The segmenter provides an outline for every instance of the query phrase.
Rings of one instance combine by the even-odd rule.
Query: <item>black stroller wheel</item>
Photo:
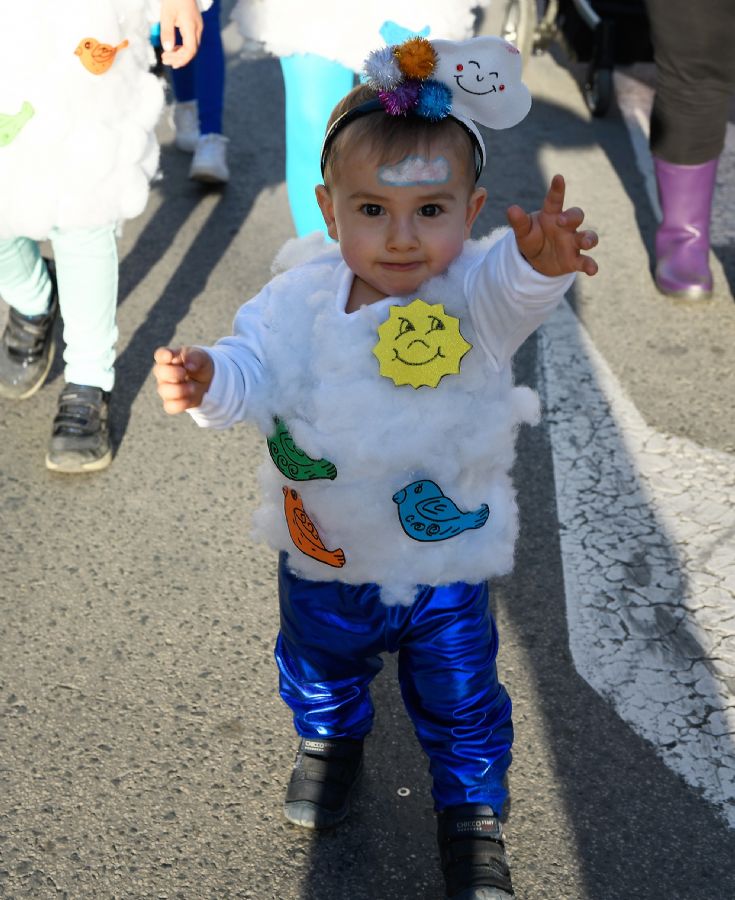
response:
[[[612,99],[613,89],[612,69],[607,68],[598,69],[591,65],[587,71],[583,88],[584,97],[588,108],[594,117],[602,117],[606,115]]]

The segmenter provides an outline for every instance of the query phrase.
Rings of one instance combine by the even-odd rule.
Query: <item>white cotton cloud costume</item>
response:
[[[384,27],[388,21],[417,34],[428,28],[428,37],[440,36],[452,40],[463,40],[472,36],[475,21],[474,8],[487,6],[490,0],[477,0],[471,3],[455,2],[450,4],[444,0],[395,0],[389,3],[349,3],[339,0],[239,0],[231,12],[233,19],[246,39],[261,45],[264,50],[276,56],[287,56],[298,53],[311,53],[333,60],[357,72],[361,69],[366,56],[374,47],[386,44]]]
[[[158,165],[158,146],[153,132],[163,106],[163,87],[149,71],[154,56],[149,40],[149,25],[158,18],[161,3],[144,0],[21,0],[3,4],[0,26],[0,118],[14,115],[30,102],[34,113],[8,144],[0,142],[0,239],[22,236],[44,239],[53,227],[94,227],[137,216],[144,209],[150,181]],[[85,37],[116,47],[126,39],[130,45],[119,50],[107,72],[97,75],[87,70],[74,50]]]
[[[266,437],[272,433],[274,415],[287,423],[296,444],[313,459],[330,459],[338,469],[335,480],[288,481],[268,456],[260,470],[263,503],[254,515],[255,534],[277,550],[288,551],[290,568],[305,579],[379,583],[384,603],[411,603],[417,584],[476,583],[511,570],[517,529],[516,503],[510,477],[517,425],[538,419],[538,398],[529,388],[512,386],[511,354],[556,305],[574,276],[550,279],[536,273],[519,255],[512,232],[505,239],[470,242],[445,276],[428,280],[414,297],[384,299],[347,315],[344,309],[353,278],[335,245],[307,263],[302,259],[315,251],[316,235],[288,245],[282,260],[302,263],[276,277],[253,301],[244,305],[235,319],[234,334],[212,348],[216,375],[202,405],[190,413],[201,426],[226,427],[243,418],[254,419]],[[462,336],[474,346],[462,359],[460,374],[444,376],[436,388],[399,386],[380,374],[374,351],[380,325],[388,318],[391,305],[406,305],[417,297],[429,304],[442,303],[447,314],[458,317]],[[420,478],[432,480],[463,512],[489,505],[487,524],[443,541],[423,544],[403,532],[393,494]],[[296,489],[327,550],[343,549],[346,563],[339,569],[304,555],[291,540],[284,513],[284,485]]]

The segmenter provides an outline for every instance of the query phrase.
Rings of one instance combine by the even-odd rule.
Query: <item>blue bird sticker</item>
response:
[[[476,511],[462,512],[449,497],[445,496],[435,481],[421,480],[412,483],[397,492],[392,498],[397,505],[400,522],[405,533],[413,539],[424,542],[439,541],[453,537],[465,531],[482,527],[489,517],[489,506],[483,503]]]

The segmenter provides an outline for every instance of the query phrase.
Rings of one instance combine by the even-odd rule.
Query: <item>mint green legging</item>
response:
[[[117,341],[116,311],[118,288],[118,256],[114,225],[89,229],[54,229],[48,237],[54,250],[65,348],[64,354],[66,382],[95,386],[107,391],[112,390],[114,378],[115,345]],[[21,237],[0,241],[0,296],[19,313],[29,316],[42,315],[48,310],[51,296],[51,282],[36,241]]]

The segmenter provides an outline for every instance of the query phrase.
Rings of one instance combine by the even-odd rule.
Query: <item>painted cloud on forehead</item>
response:
[[[531,106],[531,95],[522,81],[522,64],[520,52],[511,44],[497,37],[487,36],[459,42],[443,40],[431,40],[438,58],[433,78],[449,86],[452,91],[452,112],[494,129],[502,129],[514,126],[526,116]]]
[[[408,156],[395,165],[389,166],[381,166],[378,171],[378,179],[381,184],[407,186],[423,184],[445,184],[449,179],[451,175],[448,160],[443,156],[428,160],[417,156]]]

